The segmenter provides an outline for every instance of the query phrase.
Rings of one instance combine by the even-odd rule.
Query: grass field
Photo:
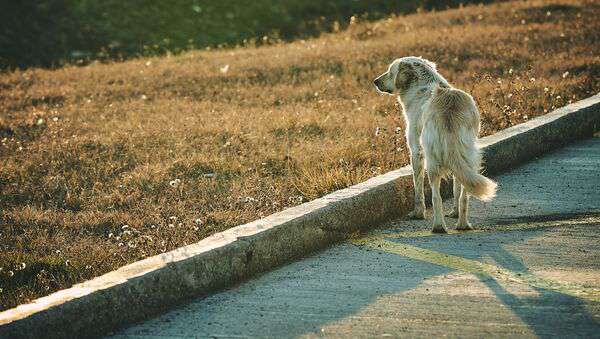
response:
[[[376,94],[371,82],[396,56],[419,55],[434,61],[452,84],[473,93],[481,109],[484,136],[600,91],[600,4],[589,0],[513,2],[397,17],[370,23],[353,22],[348,29],[309,40],[268,46],[191,52],[180,55],[49,70],[37,69],[0,74],[0,309],[5,309],[93,277],[139,259],[189,244],[212,234],[320,196],[408,163],[403,120],[394,99]]]

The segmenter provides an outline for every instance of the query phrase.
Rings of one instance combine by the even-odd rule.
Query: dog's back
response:
[[[477,136],[479,132],[480,122],[479,112],[472,97],[463,91],[453,88],[436,86],[428,103],[424,107],[422,140],[427,170],[431,173],[437,173],[443,176],[451,174],[457,177],[469,193],[482,200],[490,200],[495,196],[496,185],[493,181],[479,174],[481,158],[477,143]]]

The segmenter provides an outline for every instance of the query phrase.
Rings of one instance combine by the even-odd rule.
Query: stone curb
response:
[[[373,178],[361,183],[267,217],[214,235],[194,244],[136,262],[104,275],[9,310],[0,313],[0,338],[64,338],[101,336],[115,329],[156,315],[172,307],[231,285],[345,239],[349,233],[375,226],[409,211],[413,200],[411,167],[405,167]],[[588,137],[600,128],[600,94],[593,96],[529,121],[481,139],[486,172],[494,174],[577,139]]]

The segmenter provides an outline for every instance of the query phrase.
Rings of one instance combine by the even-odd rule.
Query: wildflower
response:
[[[537,80],[533,77],[531,78],[530,79],[531,82],[535,82]]]
[[[65,263],[66,266],[70,266],[70,260],[66,260]]]
[[[44,120],[43,118],[39,118],[36,123],[38,126],[41,125],[43,125],[45,121]]]
[[[85,268],[89,270],[90,269],[92,268],[91,265],[86,265],[86,267]]]
[[[509,74],[513,74],[513,70],[511,67],[508,72]]]
[[[55,122],[56,122],[60,119],[58,117],[54,117],[52,120]]]
[[[176,180],[171,180],[169,183],[170,186],[174,188],[177,188],[179,185],[181,181],[180,179],[174,179]]]
[[[62,251],[57,249],[55,252],[56,254],[60,254],[61,252]],[[109,236],[110,238],[110,235],[113,233],[110,233]]]
[[[144,94],[142,95],[141,96],[142,101],[143,100],[147,100],[149,98]]]
[[[544,89],[544,92],[548,92],[549,90],[546,86]]]
[[[149,66],[153,63],[151,61],[147,61],[145,64],[147,66]]]
[[[375,134],[375,136],[379,136],[381,134],[381,130],[380,127],[376,127]]]
[[[228,64],[224,65],[224,66],[220,68],[220,72],[224,74],[228,72],[230,68],[229,64]]]
[[[567,71],[562,74],[562,78],[566,78],[569,74],[569,72]]]
[[[108,235],[108,238],[112,238],[114,235],[111,231]],[[58,253],[59,253],[58,249],[57,252]]]

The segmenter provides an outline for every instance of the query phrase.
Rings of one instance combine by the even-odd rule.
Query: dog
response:
[[[390,64],[387,71],[374,80],[374,85],[379,92],[396,96],[402,108],[406,123],[406,133],[412,167],[415,198],[414,210],[408,216],[417,219],[424,219],[425,212],[424,193],[424,165],[425,165],[432,191],[433,233],[447,233],[440,190],[441,179],[453,175],[454,209],[449,216],[458,217],[457,230],[473,230],[468,220],[468,202],[470,194],[483,201],[488,201],[494,198],[497,186],[495,182],[480,174],[481,156],[477,143],[480,127],[480,115],[475,102],[471,95],[459,89],[453,88],[437,70],[435,64],[423,58],[410,56],[397,59]]]

